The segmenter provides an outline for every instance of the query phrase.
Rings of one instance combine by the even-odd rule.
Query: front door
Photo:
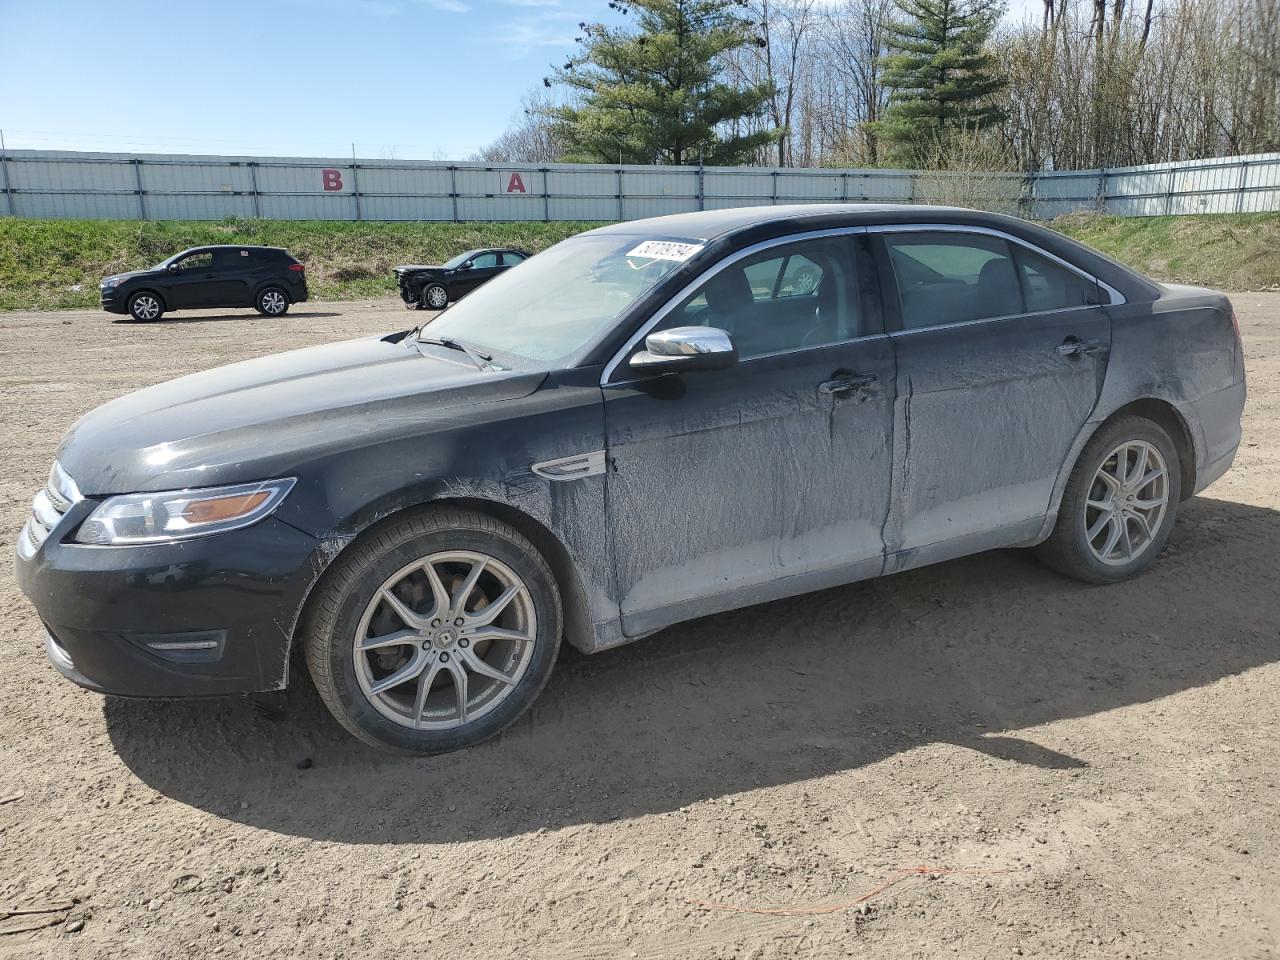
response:
[[[219,277],[216,271],[215,250],[193,251],[176,262],[167,282],[165,292],[167,306],[171,309],[204,307],[217,304]]]
[[[1047,513],[1055,482],[1072,446],[1094,408],[1105,376],[1111,330],[1095,281],[1000,234],[887,227],[876,242],[891,308],[890,325],[898,362],[899,407],[894,498],[885,533],[888,571],[1025,540],[1038,532]]]
[[[454,284],[458,291],[458,296],[468,293],[497,275],[501,270],[498,253],[489,252],[479,254],[470,261],[470,268],[457,272],[457,278]]]
[[[624,634],[635,636],[684,619],[877,574],[884,564],[881,528],[888,509],[894,378],[893,349],[855,274],[854,235],[775,242],[723,265],[660,320],[655,329],[706,325],[727,330],[738,346],[740,362],[730,369],[644,378],[631,371],[626,354],[604,384],[608,502]]]

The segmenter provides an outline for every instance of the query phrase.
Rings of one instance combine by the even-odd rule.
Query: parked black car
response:
[[[110,313],[125,314],[140,322],[156,321],[166,312],[180,309],[254,307],[263,315],[276,317],[285,314],[292,303],[304,302],[308,297],[304,265],[280,247],[215,245],[184,250],[149,269],[105,277],[100,284],[100,303]]]
[[[432,753],[473,744],[497,733],[526,711],[549,677],[562,639],[589,653],[626,643],[677,622],[999,547],[1034,546],[1050,567],[1093,584],[1139,573],[1162,551],[1181,503],[1229,469],[1240,441],[1245,385],[1240,335],[1228,298],[1209,289],[1158,284],[1055,232],[1009,217],[946,208],[830,205],[722,210],[616,224],[567,239],[412,331],[319,346],[235,364],[138,391],[87,413],[68,434],[17,544],[17,579],[47,627],[46,654],[67,678],[108,694],[167,697],[281,690],[298,646],[324,702],[346,728],[372,745]]]
[[[439,266],[419,265],[403,265],[395,268],[401,295],[407,306],[414,309],[440,310],[511,267],[523,262],[531,256],[528,252],[513,248],[486,248],[467,251]]]

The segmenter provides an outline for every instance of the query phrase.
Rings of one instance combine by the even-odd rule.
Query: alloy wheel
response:
[[[277,291],[271,290],[263,294],[262,299],[262,306],[265,312],[275,315],[283,313],[287,305],[284,295]]]
[[[537,630],[536,615],[529,587],[510,567],[494,557],[471,551],[439,552],[404,566],[386,579],[366,606],[353,641],[356,678],[366,698],[381,714],[396,723],[419,731],[458,728],[491,712],[516,689],[532,658]]]
[[[1128,564],[1146,552],[1158,536],[1169,506],[1170,486],[1167,466],[1157,447],[1147,441],[1134,440],[1121,443],[1102,461],[1091,483],[1085,507],[1086,540],[1094,557],[1102,563],[1112,566]]]
[[[432,286],[427,291],[427,301],[429,306],[433,309],[442,309],[447,305],[448,299],[447,292],[444,288],[437,286]]]
[[[135,298],[133,302],[133,311],[135,316],[143,320],[154,320],[161,314],[161,306],[155,297],[148,294],[144,294]]]

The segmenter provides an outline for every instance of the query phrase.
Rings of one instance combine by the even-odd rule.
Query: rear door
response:
[[[1037,533],[1048,510],[1054,485],[1072,445],[1095,406],[1104,379],[1110,347],[1110,321],[1100,302],[1106,295],[1093,280],[1063,262],[1001,233],[976,229],[887,227],[871,230],[880,262],[887,317],[898,363],[898,415],[892,504],[885,534],[889,570],[1017,542]]]
[[[254,292],[258,286],[268,279],[277,265],[270,251],[248,248],[233,248],[217,252],[222,256],[215,256],[215,266],[220,266],[217,294],[220,298],[219,306],[248,306],[253,304]]]
[[[869,256],[855,256],[857,237],[850,231],[835,236],[774,241],[716,268],[652,327],[709,326],[725,329],[734,339],[741,359],[730,369],[642,378],[626,364],[643,339],[622,354],[604,377],[608,501],[624,633],[632,637],[676,621],[880,573],[884,561],[881,528],[888,508],[894,379],[893,353],[867,290],[875,281],[860,282],[855,264],[869,265]]]

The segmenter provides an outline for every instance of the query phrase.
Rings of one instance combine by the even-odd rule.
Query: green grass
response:
[[[1079,241],[1097,249],[1158,280],[1193,283],[1233,291],[1280,288],[1280,213],[1235,215],[1203,215],[1142,218],[1123,218],[1092,215],[1078,215],[1061,218],[1050,225]]]
[[[471,247],[512,245],[536,252],[596,224],[559,222],[467,223],[368,223],[237,219],[214,223],[174,221],[45,220],[0,218],[0,309],[47,309],[97,306],[99,280],[105,275],[149,267],[186,247],[220,243],[283,246],[306,264],[310,296],[317,300],[359,299],[396,295],[393,267],[404,263],[439,263]]]
[[[147,267],[186,247],[214,243],[246,243],[284,246],[306,264],[311,297],[318,300],[370,298],[395,295],[393,267],[401,263],[442,261],[472,246],[515,245],[535,252],[596,224],[563,222],[467,223],[367,223],[238,219],[215,223],[167,221],[41,220],[0,218],[0,309],[46,309],[96,306],[98,280],[108,274]],[[1051,225],[1157,279],[1198,283],[1230,290],[1280,288],[1280,214],[1131,218],[1092,216],[1064,217]]]

